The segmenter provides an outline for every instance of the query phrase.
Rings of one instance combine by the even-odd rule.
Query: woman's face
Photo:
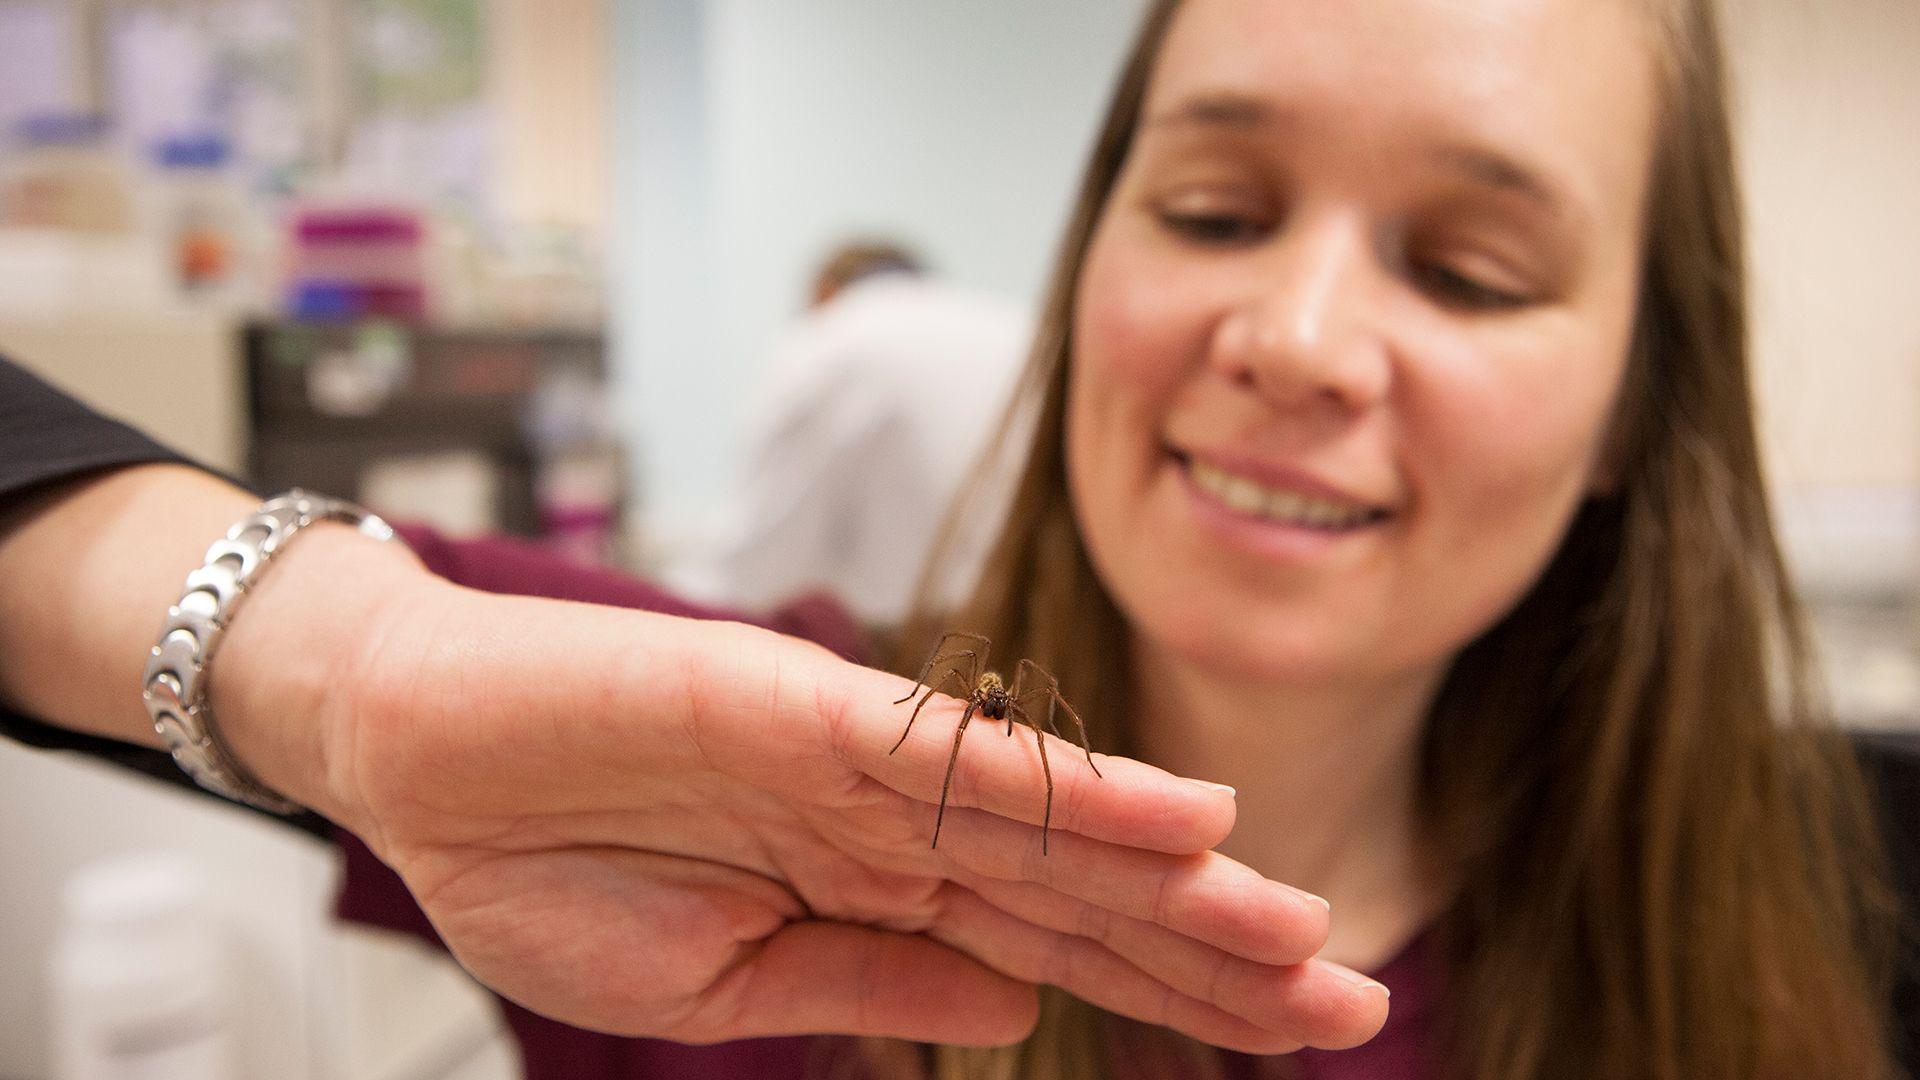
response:
[[[1638,280],[1640,223],[1654,127],[1655,83],[1649,27],[1626,0],[1190,0],[1177,15],[1156,65],[1128,161],[1096,227],[1078,289],[1067,419],[1068,468],[1077,516],[1096,568],[1145,645],[1226,675],[1277,682],[1401,679],[1433,674],[1512,606],[1544,569],[1582,498],[1605,484],[1607,426],[1629,348]]]

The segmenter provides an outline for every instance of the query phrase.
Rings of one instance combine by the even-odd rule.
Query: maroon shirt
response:
[[[404,537],[434,573],[460,584],[490,592],[579,600],[690,617],[746,621],[818,643],[855,662],[870,661],[870,644],[846,610],[825,596],[802,597],[763,617],[698,606],[614,571],[580,567],[531,546],[508,540],[449,541],[425,530],[404,528]],[[633,1039],[590,1032],[553,1021],[500,998],[506,1021],[520,1047],[527,1080],[662,1080],[685,1077],[773,1080],[819,1076],[830,1060],[846,1060],[847,1040],[828,1036],[755,1039],[702,1047],[655,1039]],[[1391,1015],[1382,1033],[1360,1048],[1336,1052],[1309,1050],[1292,1056],[1293,1076],[1305,1080],[1422,1080],[1435,1074],[1428,1057],[1433,1042],[1430,1005],[1439,991],[1440,976],[1428,935],[1423,935],[1374,974],[1393,991]],[[410,933],[437,947],[445,947],[398,877],[352,834],[336,829],[335,839],[345,855],[345,873],[336,911],[343,919]],[[1251,1080],[1264,1075],[1259,1058],[1223,1053],[1229,1077]]]

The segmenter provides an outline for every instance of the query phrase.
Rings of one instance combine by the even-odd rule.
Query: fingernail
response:
[[[1328,962],[1324,962],[1328,969],[1350,985],[1363,989],[1377,989],[1385,996],[1390,997],[1390,991],[1385,985],[1370,977],[1341,965]]]
[[[1237,797],[1237,791],[1233,787],[1212,782],[1190,778],[1190,782],[1210,790],[1223,792],[1232,797]]]
[[[1331,909],[1331,904],[1326,898],[1303,890],[1297,890],[1306,898],[1321,905],[1330,915]]]

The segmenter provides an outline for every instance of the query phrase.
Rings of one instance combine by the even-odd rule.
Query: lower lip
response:
[[[1197,485],[1183,460],[1170,457],[1170,464],[1176,473],[1198,526],[1222,542],[1269,559],[1295,560],[1325,553],[1339,546],[1373,534],[1390,519],[1382,519],[1339,531],[1291,524],[1251,515],[1230,507],[1216,496]]]

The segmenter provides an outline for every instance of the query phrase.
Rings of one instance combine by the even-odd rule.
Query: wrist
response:
[[[206,474],[178,465],[141,465],[73,479],[28,500],[0,524],[0,581],[19,586],[0,590],[0,701],[56,726],[154,747],[163,745],[141,700],[142,669],[165,611],[180,595],[182,579],[200,562],[209,543],[258,503],[251,495]]]
[[[227,748],[254,778],[273,791],[357,832],[364,828],[351,777],[344,775],[342,748],[351,746],[353,727],[361,718],[357,692],[392,622],[420,608],[433,588],[443,587],[402,544],[377,541],[339,523],[317,523],[302,531],[274,560],[228,628],[208,680],[208,700]]]

